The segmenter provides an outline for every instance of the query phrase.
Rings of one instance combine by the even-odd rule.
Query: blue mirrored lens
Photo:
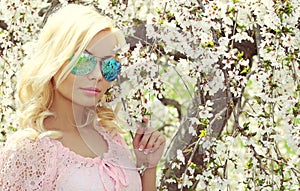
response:
[[[107,81],[112,81],[116,79],[119,74],[121,70],[121,66],[120,62],[116,61],[118,60],[111,59],[107,59],[103,61],[101,71],[102,69],[102,73],[104,77]]]

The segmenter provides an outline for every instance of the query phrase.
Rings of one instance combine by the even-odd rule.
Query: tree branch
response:
[[[180,106],[179,102],[173,99],[166,98],[162,95],[158,96],[157,95],[157,99],[160,101],[161,101],[162,104],[166,106],[171,106],[175,107],[178,113],[178,117],[180,122],[182,118],[181,104]]]

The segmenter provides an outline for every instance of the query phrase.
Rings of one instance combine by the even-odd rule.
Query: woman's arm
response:
[[[146,169],[142,175],[141,174],[142,186],[142,191],[156,191],[156,167],[154,167]]]
[[[156,189],[156,167],[161,158],[163,153],[166,140],[164,135],[162,135],[159,131],[155,130],[152,130],[144,126],[140,126],[137,131],[133,140],[133,145],[135,153],[137,160],[137,166],[139,169],[142,165],[148,168],[141,174],[142,185],[143,191],[155,191]]]

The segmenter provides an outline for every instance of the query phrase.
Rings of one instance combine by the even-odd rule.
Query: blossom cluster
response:
[[[32,51],[30,48],[30,42],[34,41],[37,33],[40,29],[39,25],[43,19],[38,14],[41,9],[47,4],[42,1],[33,1],[26,0],[24,1],[0,1],[0,18],[2,24],[0,30],[0,66],[1,70],[0,77],[0,85],[1,105],[0,110],[1,112],[0,117],[1,121],[0,136],[0,141],[4,141],[7,135],[13,131],[15,131],[18,126],[18,118],[16,112],[17,105],[16,98],[16,84],[17,74],[23,64],[24,57]]]

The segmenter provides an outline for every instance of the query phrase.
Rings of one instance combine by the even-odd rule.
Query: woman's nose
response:
[[[88,78],[92,80],[101,81],[103,78],[102,71],[101,73],[101,68],[99,63],[97,63],[93,70],[88,74]]]

